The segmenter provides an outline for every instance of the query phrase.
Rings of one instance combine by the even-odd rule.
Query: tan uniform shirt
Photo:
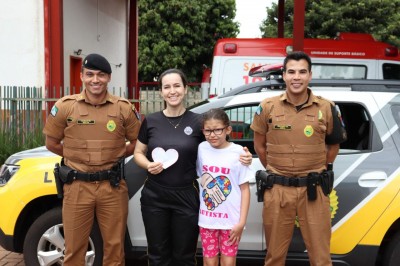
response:
[[[126,149],[126,140],[131,141],[136,140],[140,126],[139,118],[135,109],[131,103],[127,100],[107,93],[105,102],[95,106],[89,103],[86,99],[85,89],[82,93],[64,97],[56,102],[49,115],[43,131],[46,135],[63,141],[63,153],[65,164],[74,169],[81,172],[95,172],[110,169],[120,158],[124,156]]]
[[[333,130],[333,126],[332,109],[333,103],[319,96],[315,96],[309,89],[309,99],[307,103],[302,106],[298,111],[295,106],[287,101],[287,94],[265,99],[261,103],[255,115],[251,127],[255,132],[266,135],[266,148],[267,166],[268,170],[280,175],[295,177],[304,176],[311,172],[320,172],[325,169],[326,161],[326,152],[325,139]]]

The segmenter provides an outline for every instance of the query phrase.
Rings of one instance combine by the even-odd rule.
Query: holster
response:
[[[113,187],[118,187],[122,179],[125,179],[125,158],[121,158],[117,163],[115,166],[113,166],[109,173],[110,181],[110,185]]]
[[[265,189],[270,189],[273,187],[274,179],[273,181],[273,176],[269,175],[266,171],[260,170],[259,169],[256,173],[256,179],[257,197],[257,201],[259,202],[263,202],[263,200]]]
[[[321,188],[324,194],[324,195],[328,196],[331,192],[333,190],[334,178],[334,172],[331,170],[324,170],[320,175],[320,182]]]
[[[61,199],[63,198],[63,187],[64,183],[60,180],[60,176],[59,172],[60,164],[58,163],[56,163],[53,171],[55,179],[56,186],[57,192],[57,196],[60,200]]]

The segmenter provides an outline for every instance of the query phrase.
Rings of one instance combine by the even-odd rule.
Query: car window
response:
[[[386,79],[395,79],[399,80],[400,78],[400,65],[398,64],[385,63],[382,67],[383,69],[383,78]]]
[[[362,104],[356,103],[350,103],[336,103],[340,110],[342,119],[345,125],[347,136],[347,140],[340,145],[340,154],[354,153],[358,153],[376,151],[382,149],[383,145],[373,122],[366,108]],[[250,128],[253,118],[253,117],[258,105],[247,105],[245,106],[238,106],[233,108],[225,109],[225,111],[230,118],[232,129],[230,140],[240,145],[248,147],[249,151],[254,155],[256,155],[253,143],[253,132]]]
[[[312,69],[312,74],[313,78],[318,79],[366,79],[367,73],[367,67],[362,65],[339,65],[319,64],[313,64]]]

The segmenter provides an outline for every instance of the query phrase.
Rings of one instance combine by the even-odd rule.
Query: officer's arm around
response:
[[[261,163],[264,167],[265,168],[267,167],[266,152],[266,138],[265,134],[261,134],[254,131],[254,148],[258,156]]]
[[[46,135],[46,142],[45,144],[47,149],[52,152],[62,157],[63,155],[63,145],[61,144],[61,140],[55,138],[50,136]]]
[[[340,145],[341,144],[333,144],[325,146],[327,147],[326,164],[331,163],[333,163],[339,151]]]

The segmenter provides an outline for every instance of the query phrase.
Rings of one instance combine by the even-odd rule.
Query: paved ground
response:
[[[24,262],[23,261],[23,256],[22,254],[14,253],[7,251],[5,251],[0,245],[0,266],[25,266]]]

